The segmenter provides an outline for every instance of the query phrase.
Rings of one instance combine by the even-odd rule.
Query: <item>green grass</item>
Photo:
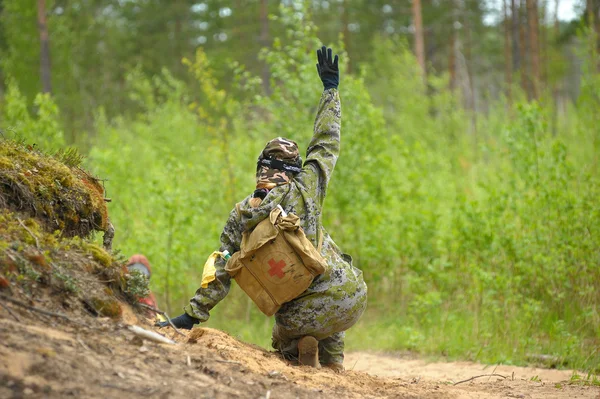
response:
[[[352,350],[374,350],[389,351],[408,350],[425,356],[442,360],[469,360],[489,364],[507,364],[523,366],[534,365],[539,367],[573,369],[591,373],[596,376],[600,371],[600,354],[597,346],[568,337],[568,333],[558,330],[553,334],[529,329],[524,321],[514,320],[508,321],[514,326],[499,336],[497,325],[493,320],[485,319],[486,315],[470,315],[460,312],[440,313],[431,317],[431,326],[418,328],[414,319],[402,315],[392,316],[388,311],[386,316],[368,315],[347,333],[347,347]],[[548,362],[538,361],[539,355],[548,355],[552,360]]]

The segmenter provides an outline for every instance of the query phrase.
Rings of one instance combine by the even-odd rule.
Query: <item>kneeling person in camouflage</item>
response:
[[[324,86],[314,126],[314,134],[307,150],[306,160],[303,165],[296,142],[278,137],[268,142],[258,159],[256,190],[233,209],[221,236],[221,250],[235,255],[241,248],[244,234],[253,231],[259,223],[268,218],[276,208],[280,208],[283,214],[296,214],[306,239],[317,249],[326,266],[321,274],[316,275],[306,290],[294,298],[280,305],[276,311],[273,332],[273,347],[279,351],[288,359],[297,359],[302,364],[318,367],[322,365],[338,371],[343,371],[344,332],[356,323],[366,308],[367,290],[361,271],[352,265],[352,258],[340,250],[321,224],[321,214],[327,187],[340,151],[341,106],[338,90],[339,79],[338,56],[332,57],[332,50],[324,47],[317,51],[318,62],[317,69]],[[209,318],[209,311],[229,292],[232,275],[226,270],[227,262],[222,258],[217,258],[213,276],[207,286],[199,288],[182,315],[172,320],[176,327],[188,328]],[[274,262],[269,265],[268,273],[273,277],[284,272],[276,268],[283,267]]]

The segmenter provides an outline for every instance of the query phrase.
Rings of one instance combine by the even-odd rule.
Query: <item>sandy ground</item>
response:
[[[399,355],[361,352],[347,354],[345,364],[347,369],[365,373],[394,380],[407,381],[414,385],[436,382],[444,386],[446,392],[454,394],[461,398],[591,398],[600,399],[600,387],[585,387],[568,385],[573,374],[573,370],[559,370],[530,367],[524,367],[497,365],[486,365],[470,362],[427,362],[410,355]],[[460,382],[482,375],[486,376],[465,382]],[[489,376],[496,373],[500,376]]]
[[[140,339],[127,329],[127,324],[137,324],[152,331],[152,326],[130,314],[119,323],[106,319],[85,318],[87,328],[64,321],[32,314],[16,307],[11,307],[16,319],[0,308],[0,398],[110,398],[114,397],[149,398],[311,398],[600,398],[600,388],[567,384],[572,372],[501,366],[495,369],[472,363],[427,363],[422,360],[374,353],[352,353],[347,356],[346,366],[349,371],[339,375],[328,369],[319,370],[288,364],[276,354],[255,346],[243,343],[220,331],[207,328],[197,328],[181,337],[169,329],[156,329],[178,342],[173,345],[159,344]],[[509,378],[487,377],[453,386],[455,381],[493,372]]]

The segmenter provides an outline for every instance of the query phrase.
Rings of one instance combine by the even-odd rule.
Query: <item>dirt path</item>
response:
[[[383,377],[394,380],[409,381],[411,385],[417,386],[422,383],[439,383],[444,386],[446,392],[456,394],[461,398],[589,398],[600,399],[600,388],[575,386],[568,384],[574,371],[568,370],[556,370],[531,367],[503,366],[488,366],[471,362],[429,362],[409,356],[360,352],[347,354],[345,362],[346,368],[376,376]],[[473,377],[491,374],[496,374],[507,377],[487,376],[453,386],[453,383],[467,380]]]
[[[126,315],[122,322],[116,323],[107,319],[82,318],[88,329],[12,309],[21,322],[0,311],[0,398],[108,398],[117,397],[140,398],[268,398],[272,399],[369,398],[599,398],[600,388],[568,385],[555,386],[555,381],[567,380],[571,373],[512,368],[498,368],[495,372],[508,375],[515,371],[515,380],[482,379],[452,387],[448,382],[490,372],[482,366],[468,363],[427,364],[420,360],[366,353],[354,353],[347,356],[347,367],[351,370],[343,374],[336,374],[330,370],[295,366],[281,360],[277,354],[239,341],[223,332],[207,328],[197,328],[183,336],[176,335],[171,329],[160,331],[178,342],[174,345],[158,344],[140,340],[127,329],[127,324],[136,323],[148,329],[153,327]],[[538,375],[542,382],[529,381],[530,375]]]

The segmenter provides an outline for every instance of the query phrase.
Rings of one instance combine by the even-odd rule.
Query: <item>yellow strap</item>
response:
[[[209,283],[216,279],[216,273],[215,262],[218,256],[223,257],[223,253],[218,251],[214,251],[207,259],[205,263],[202,276],[201,287],[203,288],[207,288]]]

